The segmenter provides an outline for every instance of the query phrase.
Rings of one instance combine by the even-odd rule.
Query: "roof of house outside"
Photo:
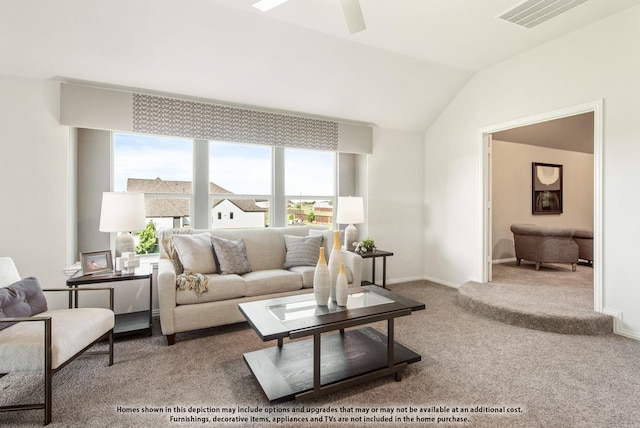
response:
[[[150,179],[128,178],[127,183],[127,191],[131,192],[154,193],[188,194],[192,193],[192,182],[188,181],[183,181],[163,180],[159,177],[155,179]],[[189,199],[181,198],[145,198],[146,212],[148,217],[182,217],[190,215],[190,203]],[[214,199],[212,202],[212,208],[225,200],[228,200],[244,212],[265,212],[269,209],[258,206],[254,199],[232,199]],[[228,194],[233,195],[233,193],[214,183],[210,183],[210,193],[215,194]]]

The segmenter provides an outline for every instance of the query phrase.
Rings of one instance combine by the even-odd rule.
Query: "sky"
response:
[[[192,140],[184,139],[117,133],[115,137],[114,154],[114,191],[125,191],[127,178],[161,179],[166,180],[193,181]],[[271,146],[265,146],[218,142],[211,142],[210,147],[210,181],[234,193],[240,194],[267,195],[271,194]],[[333,152],[285,149],[285,193],[290,196],[306,195],[329,196],[334,194],[334,162],[335,156]]]

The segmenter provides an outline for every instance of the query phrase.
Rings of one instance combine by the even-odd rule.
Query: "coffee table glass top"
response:
[[[309,329],[330,327],[339,323],[350,322],[369,319],[375,316],[383,315],[387,318],[389,313],[410,310],[424,309],[424,305],[420,303],[395,294],[388,290],[376,286],[350,287],[347,307],[340,307],[333,303],[326,306],[317,306],[312,292],[308,293],[277,298],[239,303],[238,308],[263,341],[285,338],[309,331]]]
[[[270,306],[267,306],[267,310],[279,320],[283,322],[339,312],[360,308],[365,308],[384,304],[393,303],[393,301],[381,295],[370,292],[350,293],[346,306],[339,306],[334,302],[329,302],[328,306],[317,306],[313,295],[307,300],[295,302],[283,303]]]

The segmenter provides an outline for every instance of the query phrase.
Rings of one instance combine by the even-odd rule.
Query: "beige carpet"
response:
[[[108,368],[104,357],[89,357],[76,360],[54,377],[53,427],[149,427],[203,426],[208,424],[171,422],[171,417],[208,417],[214,426],[245,427],[359,427],[363,426],[394,427],[450,426],[463,427],[637,427],[640,415],[637,399],[640,389],[640,342],[611,334],[595,336],[557,334],[512,326],[466,311],[457,302],[457,290],[425,281],[390,285],[393,291],[426,303],[426,309],[396,321],[397,340],[422,355],[422,361],[408,367],[401,383],[390,377],[377,380],[305,403],[290,402],[271,407],[242,359],[243,353],[275,344],[262,342],[251,328],[242,324],[179,335],[175,346],[167,347],[155,325],[154,336],[117,341],[114,365]],[[5,403],[28,399],[39,392],[31,377],[18,375],[0,377],[0,402]],[[0,426],[40,426],[43,411],[0,414]],[[272,422],[213,423],[213,418],[232,416],[221,407],[232,408],[244,418],[268,417]],[[440,424],[423,422],[426,417],[466,417],[468,422]],[[275,422],[275,417],[320,417],[324,422]],[[392,417],[395,422],[365,422],[364,417]],[[162,409],[164,413],[144,412],[147,408]],[[345,418],[346,422],[329,422],[329,418]],[[365,415],[348,411],[357,409],[369,412]],[[373,325],[384,333],[386,324]],[[381,413],[388,407],[394,414]]]
[[[503,322],[524,327],[569,334],[604,334],[613,332],[613,318],[594,311],[593,282],[593,267],[579,264],[575,273],[569,264],[543,264],[539,271],[535,271],[534,264],[523,262],[519,267],[514,262],[494,265],[492,282],[486,283],[469,282],[459,287],[459,301],[465,308]]]

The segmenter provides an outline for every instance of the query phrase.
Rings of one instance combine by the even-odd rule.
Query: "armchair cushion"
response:
[[[37,279],[33,277],[28,277],[3,288],[0,288],[0,318],[9,317],[28,317],[38,314],[47,310],[47,302]],[[16,323],[8,322],[0,322],[0,331]]]
[[[51,337],[52,355],[52,369],[56,369],[98,338],[106,333],[114,327],[114,316],[112,310],[101,308],[76,308],[45,311],[34,318],[43,318],[50,317],[52,321]],[[24,371],[44,369],[44,330],[42,322],[19,322],[11,328],[0,331],[0,373],[10,373],[16,371]]]

